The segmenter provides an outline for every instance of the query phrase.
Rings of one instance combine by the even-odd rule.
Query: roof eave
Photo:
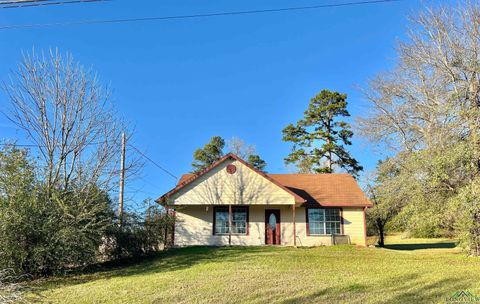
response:
[[[314,202],[310,201],[309,203],[308,201],[304,203],[303,202],[302,206],[307,207],[311,206],[315,206],[317,205],[321,207],[356,207],[360,208],[367,207],[371,207],[374,206],[370,203],[364,203],[360,204],[356,203],[346,203],[348,202],[342,203],[326,203]]]

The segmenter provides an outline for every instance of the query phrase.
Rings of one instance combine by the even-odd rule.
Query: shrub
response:
[[[163,249],[169,246],[170,237],[172,232],[174,217],[162,210],[158,206],[148,208],[143,216],[133,213],[125,213],[122,228],[119,225],[111,226],[107,233],[104,251],[107,259],[112,260],[141,257]]]
[[[27,152],[13,147],[6,147],[0,154],[0,268],[11,268],[17,273],[26,273],[36,276],[44,276],[59,273],[72,268],[85,266],[96,261],[96,257],[105,232],[112,223],[113,214],[111,210],[109,196],[93,186],[89,189],[83,190],[73,188],[68,191],[58,191],[44,188],[42,183],[36,179],[33,162],[29,158]]]
[[[68,270],[84,267],[99,261],[142,256],[163,249],[172,230],[173,217],[166,213],[159,206],[149,207],[144,214],[127,213],[124,219],[124,224],[120,227],[112,209],[112,203],[107,193],[92,185],[86,188],[73,184],[66,190],[48,188],[35,174],[36,170],[35,163],[28,157],[28,151],[18,149],[13,146],[8,146],[0,151],[0,269],[12,269],[15,273],[28,274],[34,277],[63,273]]]

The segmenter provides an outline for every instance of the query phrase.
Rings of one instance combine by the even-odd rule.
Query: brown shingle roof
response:
[[[187,174],[183,174],[177,184],[177,186],[181,184],[191,178],[195,176],[195,174],[191,173]]]
[[[278,181],[278,182],[304,198],[307,206],[312,206],[320,204],[322,206],[372,206],[372,204],[367,198],[353,177],[349,174],[269,174],[269,176]]]
[[[306,200],[306,206],[361,206],[373,206],[367,198],[353,177],[348,174],[266,174],[271,178]],[[194,174],[185,174],[181,176],[178,184],[181,184],[194,176]]]

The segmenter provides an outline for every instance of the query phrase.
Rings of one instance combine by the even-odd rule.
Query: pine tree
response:
[[[267,164],[266,163],[263,159],[261,159],[259,155],[253,154],[251,155],[249,155],[247,160],[250,165],[251,165],[258,170],[264,172],[264,168],[265,168]]]
[[[354,158],[350,155],[345,146],[351,145],[351,138],[353,134],[348,123],[340,119],[342,117],[349,117],[350,115],[347,109],[347,95],[327,90],[323,90],[311,99],[308,108],[304,113],[304,118],[298,121],[296,125],[291,124],[283,129],[283,140],[294,144],[292,151],[285,159],[286,163],[291,163],[296,164],[303,173],[332,173],[337,169],[343,169],[355,176],[363,169]]]
[[[219,136],[215,136],[202,148],[197,149],[194,153],[194,161],[192,164],[192,173],[196,173],[200,172],[221,158],[224,154],[223,150],[225,146],[225,142],[223,138]],[[248,145],[241,139],[234,137],[228,143],[228,149],[236,155],[247,160],[247,162],[260,171],[264,171],[267,164],[258,154],[255,154],[255,149],[253,145]]]
[[[194,155],[194,161],[192,164],[193,169],[191,173],[197,173],[203,170],[221,158],[224,154],[223,149],[225,145],[225,141],[219,136],[213,136],[209,142],[202,148],[195,150]]]

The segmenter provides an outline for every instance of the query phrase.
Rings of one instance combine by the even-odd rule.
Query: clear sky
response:
[[[134,144],[145,152],[154,160],[178,176],[190,170],[193,151],[202,146],[215,134],[227,139],[235,136],[256,145],[257,151],[268,164],[267,171],[273,173],[287,173],[283,158],[289,153],[291,146],[281,140],[283,127],[301,118],[310,98],[324,88],[348,94],[349,109],[353,119],[368,112],[368,105],[358,89],[365,86],[368,79],[394,65],[396,41],[404,39],[409,16],[420,10],[427,3],[415,0],[405,0],[400,2],[262,14],[115,24],[63,26],[43,28],[0,30],[0,79],[4,80],[20,59],[22,50],[58,48],[63,52],[71,52],[77,61],[96,70],[104,83],[109,83],[114,90],[114,103],[119,112],[135,127]],[[147,17],[313,5],[347,2],[343,1],[314,0],[214,1],[185,0],[141,1],[113,0],[108,2],[77,4],[15,9],[0,9],[0,25],[31,23],[45,23],[76,20]],[[127,191],[141,190],[135,197],[139,199],[150,196],[155,198],[174,186],[174,180],[147,161],[143,178],[127,184]],[[385,156],[356,136],[350,151],[367,170],[373,169],[377,160]],[[0,117],[0,138],[17,138],[19,143],[29,143],[4,117]],[[9,102],[0,92],[0,107],[5,108]]]

